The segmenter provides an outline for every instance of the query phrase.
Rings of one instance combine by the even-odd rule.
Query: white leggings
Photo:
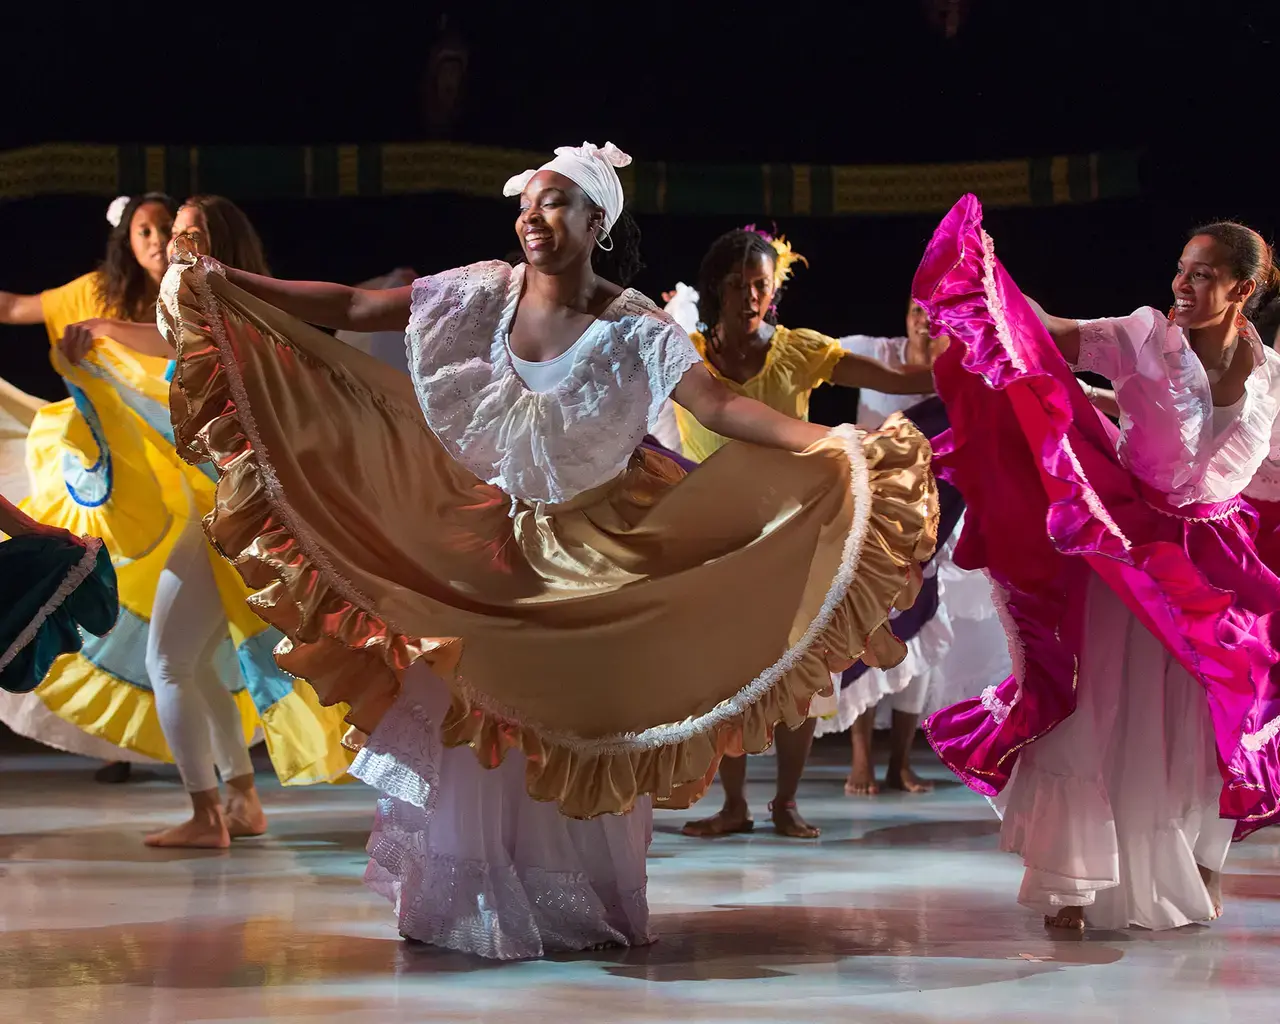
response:
[[[148,637],[146,665],[155,696],[158,718],[188,793],[206,791],[218,787],[215,765],[224,780],[253,773],[252,763],[244,739],[240,714],[233,696],[220,681],[213,658],[219,644],[228,638],[226,619],[209,560],[207,543],[197,522],[188,523],[160,575]]]

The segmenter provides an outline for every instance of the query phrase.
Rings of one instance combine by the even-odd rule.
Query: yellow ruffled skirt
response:
[[[173,547],[192,516],[205,514],[213,507],[213,473],[183,463],[174,451],[168,409],[167,361],[141,357],[105,339],[82,364],[73,368],[54,355],[72,398],[40,407],[31,418],[25,446],[29,492],[21,504],[31,517],[80,535],[102,537],[116,567],[121,611],[115,628],[103,638],[86,636],[82,651],[59,658],[40,686],[21,701],[40,701],[43,711],[7,706],[0,710],[28,736],[83,753],[101,749],[72,742],[44,711],[88,734],[142,758],[171,761],[145,666],[148,627],[160,574]],[[231,567],[210,548],[209,554],[227,618],[228,636],[218,657],[218,671],[240,708],[246,743],[265,736],[277,772],[285,783],[301,784],[345,778],[351,754],[341,747],[342,710],[320,707],[312,690],[276,667],[270,652],[281,637],[246,606],[247,589]]]
[[[870,435],[846,427],[802,455],[731,443],[686,477],[670,459],[642,448],[619,478],[560,506],[519,507],[450,458],[425,425],[408,378],[246,294],[200,264],[170,271],[168,316],[180,353],[171,402],[180,453],[218,466],[220,477],[208,534],[253,589],[254,610],[289,637],[276,651],[279,664],[311,682],[325,705],[349,705],[348,722],[367,735],[397,698],[402,671],[420,658],[451,685],[452,703],[440,731],[447,746],[470,745],[484,767],[497,767],[510,749],[525,755],[527,792],[578,818],[626,811],[645,793],[670,806],[687,806],[706,791],[724,754],[765,750],[777,723],[801,724],[815,695],[831,691],[830,669],[861,658],[877,665],[894,665],[906,652],[887,624],[892,609],[910,607],[935,539],[937,502],[927,439],[900,417]]]

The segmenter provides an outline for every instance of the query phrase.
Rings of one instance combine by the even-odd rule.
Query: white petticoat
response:
[[[561,817],[555,804],[536,802],[525,792],[525,758],[511,751],[498,769],[484,770],[470,748],[443,748],[438,729],[449,700],[446,684],[420,664],[407,671],[403,691],[353,764],[352,775],[383,791],[368,847],[367,885],[395,904],[401,935],[444,948],[506,961],[581,950],[604,944],[637,945],[649,943],[645,856],[651,837],[652,811],[647,797],[628,815],[606,815],[586,822]]]
[[[1002,817],[1001,848],[1023,855],[1026,868],[1018,902],[1049,915],[1066,906],[1084,906],[1090,926],[1115,930],[1133,925],[1151,929],[1167,929],[1212,919],[1213,906],[1197,866],[1220,872],[1226,859],[1234,824],[1217,816],[1221,786],[1205,692],[1099,578],[1093,578],[1087,597],[1086,641],[1080,664],[1077,711],[1048,735],[1023,749],[1010,781],[994,804]]]
[[[887,670],[869,669],[842,690],[837,676],[838,699],[819,721],[815,733],[820,736],[847,730],[865,710],[878,706],[876,728],[888,728],[893,710],[920,716],[980,694],[989,685],[1000,682],[1010,674],[1011,666],[1007,637],[992,600],[990,583],[984,573],[959,569],[951,558],[963,525],[963,517],[925,571],[937,573],[938,611],[906,644],[908,654],[900,664]],[[811,714],[818,714],[816,701]]]

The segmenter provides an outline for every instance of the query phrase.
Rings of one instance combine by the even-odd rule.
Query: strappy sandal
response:
[[[776,805],[787,810],[795,811],[797,807],[796,800],[789,800],[777,805],[777,801],[769,803],[769,810],[773,820],[774,829],[777,834],[790,838],[808,839],[819,838],[821,830],[803,820],[798,814],[794,814],[794,824],[780,824],[775,808]]]

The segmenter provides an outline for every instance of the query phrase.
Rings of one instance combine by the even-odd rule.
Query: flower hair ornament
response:
[[[106,212],[106,218],[112,227],[116,229],[120,225],[124,212],[128,205],[131,197],[127,195],[122,195],[115,198],[110,204]]]
[[[808,262],[805,257],[794,251],[790,243],[786,240],[785,235],[774,235],[758,227],[754,224],[748,224],[743,230],[757,234],[771,245],[776,255],[774,279],[775,289],[779,289],[791,278],[791,266],[798,262],[808,267]]]

